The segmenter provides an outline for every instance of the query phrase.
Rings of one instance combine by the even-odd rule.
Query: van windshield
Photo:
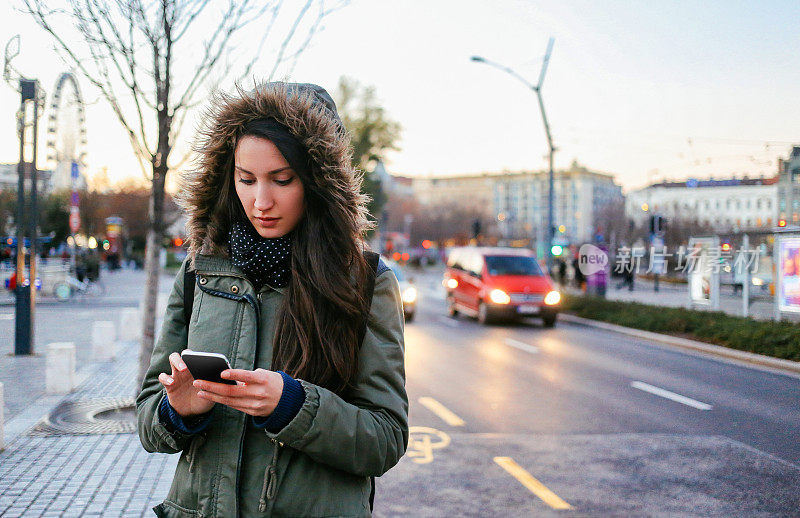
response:
[[[485,256],[488,273],[493,276],[501,275],[540,276],[543,274],[538,264],[533,257],[521,256]]]

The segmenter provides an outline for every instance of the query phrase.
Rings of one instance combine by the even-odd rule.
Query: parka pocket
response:
[[[153,510],[158,518],[202,518],[203,514],[198,511],[185,508],[175,503],[168,500],[166,500],[154,507]]]

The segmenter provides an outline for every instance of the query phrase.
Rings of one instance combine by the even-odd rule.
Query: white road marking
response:
[[[460,327],[459,322],[451,318],[445,317],[440,317],[439,320],[442,323],[450,327],[457,328],[455,327]]]
[[[631,387],[678,402],[691,407],[701,410],[712,410],[712,406],[667,390],[656,387],[640,381],[635,381],[630,383]]]
[[[505,338],[505,344],[530,353],[539,353],[539,349],[532,345],[526,344],[526,343],[509,338]]]

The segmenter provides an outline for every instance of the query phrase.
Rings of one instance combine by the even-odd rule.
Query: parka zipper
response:
[[[240,295],[224,292],[207,288],[202,285],[198,284],[201,290],[212,295],[219,296],[231,300],[240,301],[244,300],[254,309],[255,315],[255,322],[256,356],[259,346],[259,323],[260,307],[258,302],[251,294]],[[239,453],[237,462],[236,483],[235,487],[237,504],[236,515],[240,516],[240,509],[238,503],[238,495],[241,471],[241,466],[243,450],[247,426],[246,420],[240,439],[239,448]],[[257,365],[257,357],[253,360]],[[244,313],[242,313],[242,320],[244,317]],[[243,282],[248,282],[246,278]]]
[[[268,438],[273,444],[273,452],[272,461],[265,471],[261,495],[259,502],[259,512],[266,512],[267,501],[273,499],[275,495],[277,484],[277,464],[280,452],[280,449],[284,444],[272,438]]]

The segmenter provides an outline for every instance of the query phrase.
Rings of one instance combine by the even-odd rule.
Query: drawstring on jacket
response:
[[[265,471],[261,496],[259,502],[259,512],[266,512],[267,500],[271,500],[275,495],[276,485],[277,463],[281,444],[273,439],[269,439],[273,442],[274,447],[272,461]]]

